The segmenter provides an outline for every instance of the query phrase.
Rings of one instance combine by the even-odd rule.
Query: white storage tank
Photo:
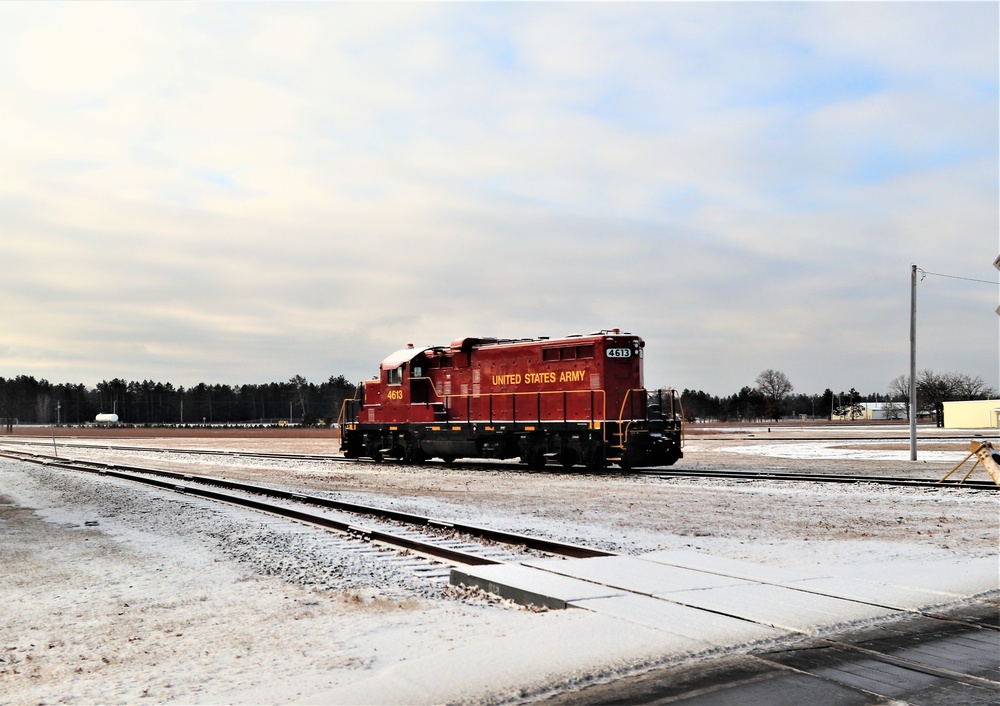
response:
[[[111,413],[98,413],[95,419],[96,423],[101,424],[113,424],[118,422],[119,418],[117,414]]]

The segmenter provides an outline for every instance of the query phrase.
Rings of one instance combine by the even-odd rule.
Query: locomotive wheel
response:
[[[564,469],[570,469],[577,463],[577,453],[569,448],[561,453],[559,459],[560,463]]]
[[[530,470],[534,470],[536,471],[544,469],[546,462],[544,451],[541,449],[537,449],[530,452],[526,462]]]
[[[446,465],[452,465],[456,459],[455,455],[447,454],[440,457]]]

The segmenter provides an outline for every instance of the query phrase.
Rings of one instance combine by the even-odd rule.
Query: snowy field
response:
[[[878,440],[868,441],[852,441],[849,445],[836,441],[781,443],[767,443],[728,447],[722,450],[726,453],[734,453],[765,457],[804,460],[820,460],[825,461],[844,460],[870,462],[889,461],[910,461],[910,449],[897,449],[885,448],[886,444]],[[937,450],[924,450],[919,452],[918,461],[925,461],[956,464],[962,461],[968,454],[968,450],[943,451]]]
[[[662,641],[583,610],[537,612],[418,577],[405,557],[387,562],[364,547],[295,524],[154,489],[0,460],[0,703],[522,703],[651,667],[710,659],[720,655],[664,648]],[[191,472],[242,477],[447,518],[453,518],[632,554],[679,549],[787,568],[823,568],[833,576],[882,577],[887,570],[957,576],[997,557],[1000,499],[996,494],[866,486],[806,486],[776,482],[667,480],[637,476],[477,471],[456,467],[273,461],[132,452],[124,463],[186,468]],[[793,467],[826,471],[863,460],[865,470],[937,478],[964,457],[969,442],[940,442],[922,451],[917,468],[877,442],[809,441],[716,441],[691,439],[683,463],[691,467]],[[291,451],[290,442],[215,440],[210,445]],[[970,579],[969,600],[997,600],[997,586],[989,597]],[[111,452],[64,449],[60,455],[96,458]],[[302,453],[314,453],[317,442],[294,441]],[[185,438],[176,447],[195,446]]]

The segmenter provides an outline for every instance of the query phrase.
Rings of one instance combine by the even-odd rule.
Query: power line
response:
[[[921,281],[928,275],[938,276],[946,278],[957,279],[967,281],[978,282],[990,284],[1000,284],[1000,283],[992,281],[976,279],[952,275],[930,272],[917,268],[922,274]]]

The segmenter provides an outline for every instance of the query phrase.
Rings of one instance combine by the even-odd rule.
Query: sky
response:
[[[621,328],[645,338],[646,384],[732,395],[767,368],[784,372],[799,393],[886,392],[892,378],[909,373],[911,265],[917,265],[917,370],[966,373],[1000,389],[1000,319],[995,259],[1000,252],[999,3],[706,3],[2,3],[0,11],[0,377],[23,375],[90,386],[115,378],[194,384],[370,378],[383,358],[406,345],[444,345],[466,336],[536,337]]]

